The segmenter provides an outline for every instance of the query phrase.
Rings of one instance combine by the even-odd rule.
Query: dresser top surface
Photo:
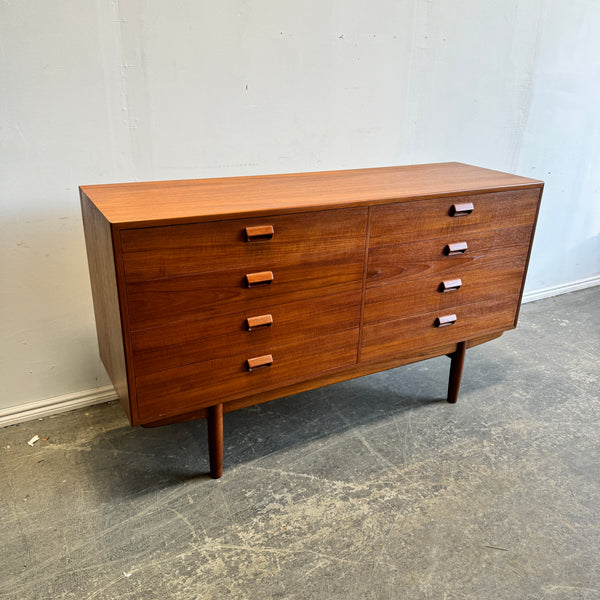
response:
[[[455,162],[348,170],[187,180],[89,185],[80,188],[111,224],[121,227],[144,226],[205,220],[215,220],[243,216],[257,216],[274,212],[285,213],[340,207],[376,204],[422,198],[461,195],[477,192],[542,187],[541,181]]]

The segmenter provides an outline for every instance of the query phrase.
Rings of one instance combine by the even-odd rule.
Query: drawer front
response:
[[[488,232],[466,233],[458,235],[448,235],[441,238],[375,247],[369,250],[366,284],[368,288],[396,283],[419,278],[436,276],[445,277],[454,274],[458,276],[468,270],[494,269],[496,265],[503,263],[510,264],[525,262],[531,238],[532,226],[523,226]],[[455,244],[467,244],[464,253],[448,254]]]
[[[398,284],[374,287],[366,290],[366,297],[364,311],[364,321],[366,325],[451,308],[457,306],[487,301],[506,296],[513,297],[520,294],[526,257],[519,260],[510,264],[503,263],[490,270],[473,270],[450,272],[444,275],[406,281]],[[457,279],[461,286],[456,290]]]
[[[358,291],[285,304],[264,304],[250,311],[185,322],[178,322],[155,328],[136,331],[131,335],[135,376],[147,375],[161,371],[196,363],[243,354],[249,356],[259,355],[265,348],[273,349],[349,329],[356,329],[359,325],[362,294]]]
[[[366,325],[363,329],[362,345],[360,355],[361,362],[381,360],[448,343],[457,342],[496,331],[513,328],[519,296],[513,296],[486,302],[453,307],[439,311],[422,314],[407,318]],[[441,327],[436,327],[436,320],[453,314],[457,317],[454,324]]]
[[[216,318],[223,315],[259,313],[265,305],[279,304],[353,291],[361,291],[365,257],[361,251],[338,258],[327,258],[319,261],[272,265],[260,264],[254,269],[238,268],[226,271],[216,271],[193,276],[168,278],[127,284],[126,289],[130,329],[135,330],[151,327],[167,326],[175,322]],[[247,288],[247,275],[255,272],[270,272],[274,276],[270,283]]]
[[[460,235],[480,231],[488,231],[506,227],[532,226],[535,220],[540,193],[539,188],[522,190],[404,202],[373,207],[370,230],[370,247],[392,244],[397,244],[409,241]],[[452,216],[452,207],[469,203],[473,204],[473,212],[463,216]]]
[[[136,385],[138,409],[141,422],[148,422],[171,415],[185,412],[303,381],[326,371],[355,363],[357,358],[358,328],[273,349],[267,343],[258,355],[249,356],[241,354],[160,372],[136,378]],[[273,362],[270,366],[248,371],[247,360],[264,355],[271,355]]]
[[[272,265],[278,263],[309,261],[330,255],[340,255],[364,251],[366,240],[367,208],[350,208],[277,216],[126,230],[120,232],[125,275],[127,282],[134,282],[206,272],[232,269],[241,266]],[[264,233],[272,230],[272,235]]]

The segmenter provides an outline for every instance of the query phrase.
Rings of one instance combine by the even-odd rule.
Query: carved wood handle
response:
[[[473,212],[474,208],[473,203],[456,203],[451,206],[449,213],[451,217],[455,217],[466,216]]]
[[[274,276],[270,270],[261,272],[246,274],[246,287],[250,288],[262,285],[267,285],[272,283]]]
[[[248,371],[252,371],[261,368],[270,367],[273,363],[273,358],[271,354],[265,355],[253,358],[247,359],[246,363]]]
[[[250,317],[246,319],[246,326],[248,331],[252,331],[257,329],[262,328],[270,327],[273,323],[273,318],[271,314],[267,314],[254,317]]]
[[[436,318],[435,323],[434,322],[435,327],[441,327],[448,326],[454,324],[457,320],[457,316],[454,314],[450,314],[448,315],[444,315]]]
[[[452,256],[456,255],[463,254],[467,251],[468,245],[466,241],[464,242],[460,242],[450,243],[445,247],[444,251],[447,256]]]
[[[274,227],[270,225],[266,225],[262,226],[245,227],[246,242],[251,242],[265,240],[269,240],[273,238],[274,232]]]
[[[455,279],[447,280],[442,281],[440,285],[440,292],[443,293],[459,290],[462,285],[462,282],[460,278]]]

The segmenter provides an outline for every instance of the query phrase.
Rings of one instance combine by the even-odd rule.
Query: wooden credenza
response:
[[[456,402],[466,348],[493,339],[516,325],[543,182],[458,163],[436,164],[343,171],[163,182],[84,186],[80,192],[100,354],[132,425],[155,426],[196,418],[208,418],[211,476],[222,474],[223,413],[301,391],[441,355],[451,356],[448,401]]]

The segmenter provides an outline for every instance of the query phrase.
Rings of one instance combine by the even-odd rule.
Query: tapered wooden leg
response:
[[[209,449],[210,471],[210,476],[216,479],[222,477],[223,459],[223,404],[218,404],[208,408],[208,433]]]
[[[456,351],[450,356],[451,360],[448,389],[447,401],[450,403],[456,403],[458,396],[460,385],[466,350],[466,342],[458,342]]]

